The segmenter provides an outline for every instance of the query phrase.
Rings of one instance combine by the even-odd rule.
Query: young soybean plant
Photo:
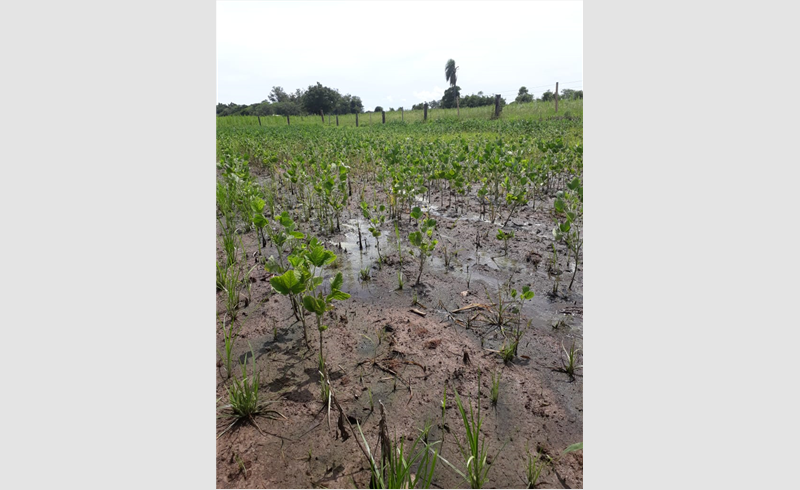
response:
[[[274,289],[283,295],[290,297],[294,308],[298,297],[302,297],[302,293],[306,292],[306,285],[309,279],[310,273],[297,268],[288,270],[283,274],[279,276],[275,276],[270,279],[270,283]],[[300,308],[297,313],[303,325],[304,338],[307,348],[310,349],[310,345],[308,339],[304,312]]]
[[[557,218],[556,225],[552,231],[556,240],[564,240],[568,248],[575,258],[575,266],[571,280],[568,289],[571,289],[579,264],[579,256],[582,245],[582,235],[581,231],[582,219],[582,184],[579,177],[575,177],[567,186],[569,191],[558,191],[556,199],[554,203],[554,207],[557,214]]]
[[[384,223],[386,217],[383,213],[386,208],[382,203],[377,209],[379,215],[374,216],[370,213],[368,205],[365,201],[361,201],[360,205],[364,218],[368,220],[372,226],[368,228],[375,239],[379,258],[379,267],[381,267],[382,259],[380,248],[379,237],[381,236],[381,232],[378,227]]]
[[[270,234],[271,239],[275,245],[278,252],[279,262],[276,266],[273,259],[268,262],[268,271],[283,273],[287,268],[284,262],[284,246],[288,244],[291,240],[302,240],[306,236],[302,233],[295,230],[296,226],[295,222],[290,218],[288,212],[284,211],[274,219],[281,225],[282,229],[280,228]]]
[[[415,285],[419,285],[425,261],[433,252],[438,241],[431,238],[436,225],[436,220],[429,218],[422,219],[422,213],[420,207],[414,207],[409,215],[418,222],[419,230],[409,234],[409,240],[413,246],[418,249],[417,254],[420,266],[418,276]]]
[[[508,241],[516,236],[514,235],[513,231],[505,232],[501,229],[499,229],[496,235],[496,239],[504,241],[504,256],[508,256]]]
[[[343,283],[343,276],[339,271],[330,283],[330,292],[326,296],[323,291],[314,292],[316,288],[322,281],[322,277],[315,277],[313,281],[313,287],[307,290],[308,294],[303,297],[303,304],[306,310],[315,314],[320,338],[320,364],[324,364],[323,343],[322,332],[326,330],[328,326],[322,324],[322,318],[325,312],[333,309],[333,301],[342,301],[350,298],[350,295],[340,290]],[[318,268],[321,268],[331,263],[336,259],[336,255],[326,249],[314,239],[309,245],[306,257],[309,263]]]

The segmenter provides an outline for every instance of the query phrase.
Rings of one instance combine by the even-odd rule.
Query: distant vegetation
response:
[[[319,115],[320,111],[326,114],[347,114],[366,113],[361,97],[348,94],[342,95],[339,90],[324,86],[318,83],[305,89],[297,89],[289,94],[281,86],[274,86],[266,100],[248,105],[242,105],[234,103],[226,104],[219,103],[216,107],[216,116],[256,116],[285,115],[296,116]],[[441,99],[427,101],[429,109],[457,109],[458,113],[460,107],[470,108],[494,106],[495,96],[491,94],[487,95],[480,91],[476,94],[462,96],[460,87],[453,85],[444,91]],[[545,92],[537,99],[524,86],[519,89],[519,94],[513,102],[524,103],[537,101],[550,102],[554,100],[554,93],[549,90]],[[559,100],[575,100],[583,98],[583,90],[562,89]],[[411,110],[423,110],[424,102],[412,105]],[[500,101],[501,108],[508,103],[501,96]],[[374,112],[382,112],[382,106],[376,106]],[[388,112],[393,112],[395,108],[389,108]]]

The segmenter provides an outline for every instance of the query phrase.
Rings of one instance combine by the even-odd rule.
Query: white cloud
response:
[[[432,100],[436,99],[437,100],[441,98],[443,94],[445,89],[435,86],[432,91],[425,91],[413,92],[414,97],[421,102]]]

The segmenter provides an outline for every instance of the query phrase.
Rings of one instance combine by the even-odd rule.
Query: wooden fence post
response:
[[[325,122],[324,118],[324,114],[322,110],[320,110],[320,113],[322,120],[323,125]]]
[[[261,123],[260,116],[256,116],[258,117],[259,126],[263,125]]]
[[[382,111],[382,124],[385,124],[385,111]]]
[[[556,83],[555,94],[555,111],[557,114],[558,108],[558,82]]]
[[[424,103],[424,107],[423,105],[424,111],[424,118],[423,120],[424,122],[427,121],[428,103]]]
[[[287,113],[286,117],[287,121],[287,125],[290,125],[290,117],[288,113]]]
[[[356,127],[360,126],[359,125],[358,118],[358,113],[357,111],[355,115],[355,119]]]
[[[496,94],[495,97],[495,107],[494,118],[499,118],[500,112],[500,94]]]
[[[338,115],[338,111],[337,109],[336,116],[336,125],[338,128],[339,124]]]

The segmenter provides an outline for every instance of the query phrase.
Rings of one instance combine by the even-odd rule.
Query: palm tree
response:
[[[455,62],[453,59],[449,59],[446,64],[445,69],[446,80],[449,82],[454,91],[456,86],[457,77],[456,73],[458,69],[455,64]],[[456,92],[457,114],[459,117],[460,115],[459,98]]]

